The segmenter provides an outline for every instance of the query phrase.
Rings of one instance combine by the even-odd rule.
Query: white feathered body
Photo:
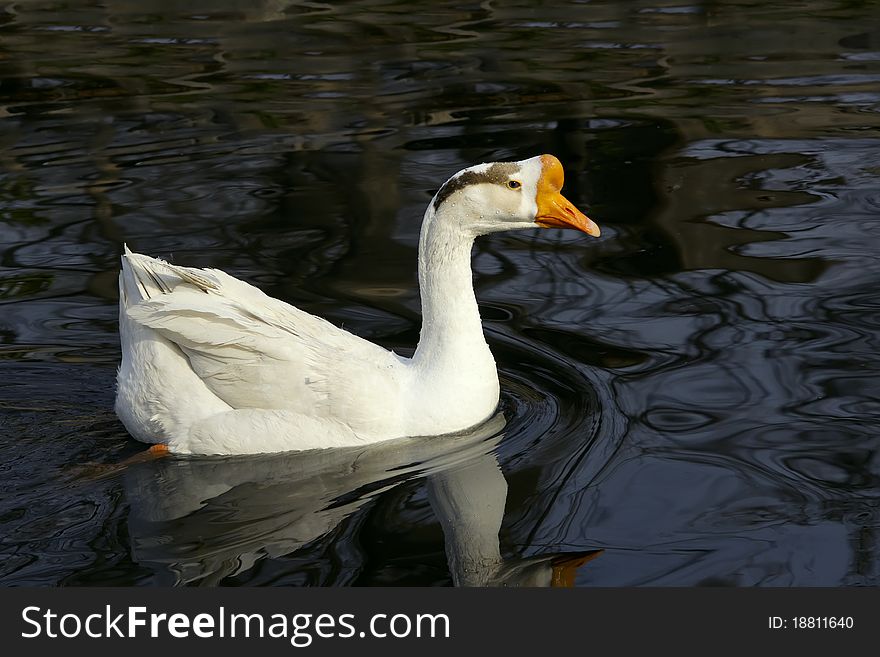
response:
[[[130,433],[142,442],[166,443],[173,452],[213,454],[254,453],[364,444],[398,437],[449,433],[481,422],[497,407],[498,387],[494,361],[483,338],[455,356],[454,366],[426,367],[358,337],[282,301],[269,297],[258,289],[219,270],[180,267],[126,251],[120,276],[120,328],[123,356],[118,375],[116,411]]]

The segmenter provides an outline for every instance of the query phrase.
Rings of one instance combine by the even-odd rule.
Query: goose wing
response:
[[[394,388],[400,385],[401,357],[277,299],[273,299],[256,288],[219,270],[178,267],[154,258],[127,252],[123,263],[126,299],[125,311],[131,319],[160,333],[186,353],[193,370],[217,396],[234,408],[287,409],[318,416],[333,416],[356,426],[379,421],[388,412],[382,400],[396,397]]]

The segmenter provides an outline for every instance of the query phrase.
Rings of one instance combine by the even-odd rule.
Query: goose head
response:
[[[433,199],[431,207],[435,216],[443,214],[444,222],[456,222],[464,233],[474,237],[495,232],[533,228],[573,228],[598,238],[600,228],[561,194],[564,178],[563,166],[554,155],[546,154],[517,162],[501,162],[480,164],[458,172],[441,187]]]

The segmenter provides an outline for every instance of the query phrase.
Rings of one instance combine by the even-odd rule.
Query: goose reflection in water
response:
[[[261,560],[287,556],[333,531],[346,519],[381,493],[423,475],[430,504],[443,529],[447,557],[454,584],[461,586],[528,586],[573,585],[576,569],[598,553],[594,551],[503,559],[498,542],[507,493],[507,484],[493,451],[503,437],[504,417],[499,414],[474,431],[452,437],[407,439],[365,447],[276,454],[265,457],[203,458],[173,457],[133,466],[125,474],[126,493],[132,508],[129,522],[134,560],[155,570],[162,584],[187,585],[213,585],[252,568]]]

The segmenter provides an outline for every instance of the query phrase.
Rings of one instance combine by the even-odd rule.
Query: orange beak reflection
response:
[[[581,566],[601,555],[605,551],[600,549],[586,552],[560,555],[553,559],[551,563],[552,566],[551,587],[563,587],[570,588],[574,586],[577,570]]]
[[[542,171],[538,184],[536,199],[538,210],[535,222],[539,226],[547,228],[575,228],[595,237],[600,237],[600,229],[595,223],[580,211],[560,193],[564,179],[564,173],[562,165],[554,155],[541,155]]]

